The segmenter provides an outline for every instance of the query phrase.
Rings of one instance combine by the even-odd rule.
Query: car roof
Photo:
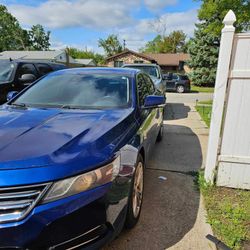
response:
[[[124,74],[132,76],[136,75],[136,74],[141,71],[137,69],[128,68],[130,69],[124,68],[120,68],[102,67],[88,67],[84,68],[76,68],[64,69],[56,72],[60,72],[60,74],[65,74],[69,73],[76,74],[85,73],[92,74],[101,73],[106,74],[110,73],[115,74]]]
[[[22,63],[42,63],[52,65],[60,65],[65,66],[64,64],[60,63],[53,62],[41,60],[30,60],[14,59],[0,59],[0,63],[3,62],[7,62]]]

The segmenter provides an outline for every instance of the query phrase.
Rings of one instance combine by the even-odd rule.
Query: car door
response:
[[[136,80],[137,82],[138,103],[139,107],[140,127],[140,132],[143,138],[146,151],[146,155],[148,156],[152,151],[155,140],[154,141],[156,131],[154,126],[157,113],[156,109],[145,109],[141,107],[143,107],[146,96],[153,94],[154,90],[154,86],[148,83],[150,82],[151,84],[151,80],[150,80],[141,73],[139,73]]]
[[[15,78],[15,90],[20,91],[31,84],[30,82],[22,82],[20,79],[22,75],[27,74],[33,74],[37,79],[38,77],[38,73],[33,63],[21,63],[18,65],[17,72]]]
[[[175,90],[175,84],[176,80],[175,78],[175,74],[170,73],[167,78],[166,81],[166,89],[169,90]]]
[[[155,143],[155,141],[157,137],[159,131],[160,125],[161,121],[160,123],[161,118],[160,109],[158,108],[154,108],[156,109],[151,109],[153,117],[152,134],[152,143]],[[159,93],[159,90],[156,89],[154,84],[152,80],[148,75],[144,74],[143,76],[148,87],[148,94],[151,95],[156,95],[154,94]],[[159,123],[159,127],[158,125]]]

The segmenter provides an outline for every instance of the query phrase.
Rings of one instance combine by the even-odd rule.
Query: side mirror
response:
[[[15,97],[18,93],[18,91],[10,91],[12,92],[8,92],[7,97],[6,96],[7,101],[9,101]]]
[[[19,78],[19,81],[23,83],[31,83],[35,81],[36,80],[36,76],[32,74],[24,74],[20,77],[22,78]]]
[[[144,103],[144,108],[155,108],[165,105],[166,100],[165,96],[160,96],[150,95],[146,97]]]

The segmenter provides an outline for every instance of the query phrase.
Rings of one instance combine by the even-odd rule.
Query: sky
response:
[[[105,38],[110,34],[117,34],[121,42],[125,39],[127,48],[137,51],[144,46],[147,41],[151,40],[160,32],[165,29],[165,35],[169,34],[172,30],[182,30],[186,33],[188,37],[192,37],[194,30],[194,25],[197,21],[197,11],[201,2],[190,0],[0,0],[0,4],[4,4],[8,9],[9,12],[17,18],[23,28],[29,29],[33,25],[38,24],[42,24],[46,30],[51,31],[51,49],[62,49],[66,47],[75,47],[81,49],[88,49],[99,53],[103,53],[102,49],[98,47],[98,38]]]

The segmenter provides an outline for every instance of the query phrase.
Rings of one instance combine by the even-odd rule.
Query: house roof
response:
[[[5,51],[0,53],[0,59],[10,59],[8,58],[17,59],[35,59],[46,60],[50,60],[54,59],[58,56],[65,52],[61,50],[56,50],[58,51]]]
[[[154,61],[154,59],[149,56],[145,54],[140,53],[127,49],[126,49],[120,53],[114,55],[106,58],[106,61],[111,61],[122,56],[125,56],[127,54],[132,54],[139,57],[149,61]]]
[[[76,63],[78,63],[83,65],[94,66],[96,65],[93,59],[74,59]]]
[[[189,54],[179,53],[174,54],[168,53],[146,53],[145,55],[152,58],[160,65],[177,66],[179,66],[179,62],[182,61],[186,61],[190,58]]]

